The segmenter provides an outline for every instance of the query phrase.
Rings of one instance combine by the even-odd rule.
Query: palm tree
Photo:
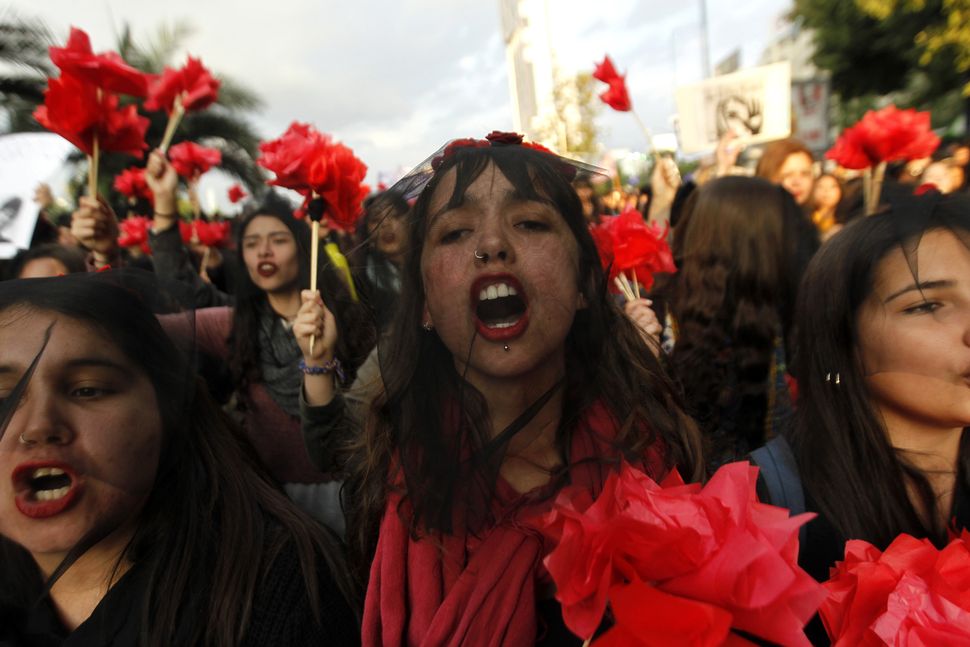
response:
[[[41,128],[31,116],[34,109],[42,101],[47,78],[52,72],[47,49],[53,41],[49,30],[43,21],[21,17],[11,9],[0,11],[0,62],[7,71],[0,73],[0,133],[37,130]]]

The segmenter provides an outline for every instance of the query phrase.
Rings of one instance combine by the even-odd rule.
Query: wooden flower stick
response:
[[[174,101],[172,114],[170,115],[162,141],[159,147],[162,153],[166,153],[174,136],[176,130],[185,112],[182,102],[181,95],[177,95]]]
[[[97,198],[97,184],[99,157],[99,140],[96,132],[93,137],[92,154],[88,156],[88,195],[93,198]]]
[[[319,254],[319,223],[322,218],[325,207],[325,201],[321,198],[315,196],[310,202],[307,208],[307,212],[308,216],[311,220],[311,258],[310,281],[310,290],[315,292],[317,288],[318,260]],[[311,335],[309,348],[311,356],[313,355],[315,343],[315,335]]]
[[[622,274],[621,274],[614,278],[614,283],[627,300],[628,301],[633,301],[635,297],[630,288],[628,284],[624,283],[622,279],[621,281]]]
[[[632,282],[634,289],[636,298],[638,299],[642,297],[641,296],[639,287],[639,283],[637,277],[635,269],[631,269],[633,279]]]

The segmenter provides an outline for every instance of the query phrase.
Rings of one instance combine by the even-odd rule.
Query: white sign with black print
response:
[[[12,258],[17,251],[28,247],[33,234],[38,215],[38,208],[33,199],[36,187],[42,182],[46,182],[61,169],[68,154],[74,147],[60,136],[49,133],[16,133],[0,135],[0,259]]]
[[[736,133],[743,144],[756,144],[788,137],[791,131],[791,70],[788,61],[711,78],[701,82],[680,87],[676,91],[680,145],[681,151],[688,154],[706,152],[715,149],[720,138],[730,129]]]

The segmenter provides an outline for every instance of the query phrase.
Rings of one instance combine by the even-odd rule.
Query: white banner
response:
[[[38,215],[38,208],[33,201],[34,192],[38,184],[49,181],[61,169],[68,154],[75,147],[54,133],[16,133],[0,136],[0,259],[13,257],[19,249],[28,248]]]
[[[680,87],[676,91],[680,144],[681,151],[689,154],[713,150],[722,135],[730,129],[735,131],[743,144],[755,144],[788,137],[791,127],[791,72],[789,63],[783,62],[711,78],[701,82]]]

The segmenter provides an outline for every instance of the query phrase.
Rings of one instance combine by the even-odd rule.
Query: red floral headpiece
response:
[[[524,136],[518,133],[493,130],[483,139],[468,138],[456,139],[447,144],[443,151],[431,160],[431,168],[436,172],[443,162],[461,149],[468,148],[481,148],[519,146],[549,155],[561,161],[561,158],[548,148],[538,143],[524,141]],[[560,171],[570,181],[576,176],[576,169],[572,164],[565,162],[560,165]]]

